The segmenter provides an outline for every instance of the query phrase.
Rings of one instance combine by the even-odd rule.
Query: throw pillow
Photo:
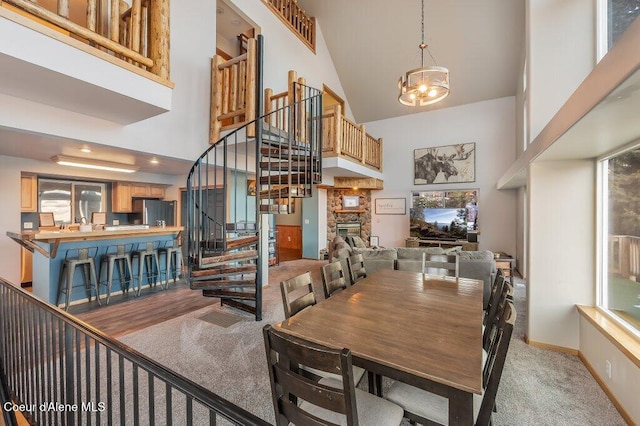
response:
[[[364,241],[361,237],[357,236],[352,236],[352,239],[354,244],[356,248],[366,248],[366,245]]]

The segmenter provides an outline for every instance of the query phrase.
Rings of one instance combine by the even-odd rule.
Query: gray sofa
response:
[[[404,247],[394,248],[364,248],[351,247],[346,243],[338,249],[333,251],[329,259],[333,261],[340,260],[344,270],[348,272],[346,259],[353,254],[362,254],[367,273],[372,273],[380,269],[394,269],[420,272],[422,267],[422,253],[433,254],[456,254],[459,258],[459,273],[460,277],[470,278],[482,280],[484,284],[483,291],[483,300],[486,307],[495,275],[496,267],[493,253],[489,251],[467,251],[445,250],[439,247],[424,247],[408,248]]]

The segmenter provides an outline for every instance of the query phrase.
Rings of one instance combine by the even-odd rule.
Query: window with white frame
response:
[[[599,32],[598,59],[602,58],[612,47],[636,18],[640,15],[640,0],[598,0],[597,4],[598,6],[597,16]]]
[[[640,336],[640,145],[630,150],[623,151],[601,161],[600,173],[602,189],[601,195],[602,263],[602,271],[599,281],[598,305],[631,330]]]

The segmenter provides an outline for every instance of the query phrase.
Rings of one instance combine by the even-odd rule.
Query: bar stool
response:
[[[64,310],[67,311],[69,307],[71,294],[74,281],[74,275],[76,267],[81,266],[83,275],[83,283],[87,292],[87,296],[90,303],[91,299],[92,286],[95,290],[99,305],[101,305],[99,294],[99,290],[94,259],[98,250],[97,246],[88,248],[75,248],[67,250],[60,274],[56,304],[59,305],[62,293],[65,293],[65,305]]]
[[[138,269],[138,278],[137,295],[140,295],[143,275],[146,275],[147,281],[150,287],[155,287],[159,281],[160,275],[160,268],[158,252],[159,241],[153,241],[149,242],[138,243],[137,249],[131,253],[132,263],[136,263],[137,259]],[[154,260],[155,262],[155,270],[154,267]]]
[[[165,256],[165,267],[164,271],[165,277],[165,289],[168,285],[170,273],[171,274],[175,283],[180,277],[182,265],[182,256],[181,249],[178,245],[177,239],[172,240],[166,240],[164,247],[158,248],[158,253],[160,257]]]
[[[106,304],[109,304],[114,274],[114,266],[117,265],[118,279],[123,293],[128,292],[131,283],[133,279],[133,273],[131,253],[134,244],[121,244],[108,246],[104,255],[102,254],[99,272],[99,285],[105,285],[107,289],[106,292]],[[106,281],[104,281],[103,274],[103,270],[107,266]],[[99,298],[99,292],[97,297]]]

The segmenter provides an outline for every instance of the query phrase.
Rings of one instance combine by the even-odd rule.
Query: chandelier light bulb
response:
[[[423,83],[419,87],[419,91],[422,93],[426,93],[427,91],[427,85]]]
[[[436,96],[438,92],[437,91],[436,89],[432,89],[428,92],[428,96],[432,98]]]
[[[416,98],[416,97],[415,93],[410,93],[409,97],[411,100],[415,100]]]

